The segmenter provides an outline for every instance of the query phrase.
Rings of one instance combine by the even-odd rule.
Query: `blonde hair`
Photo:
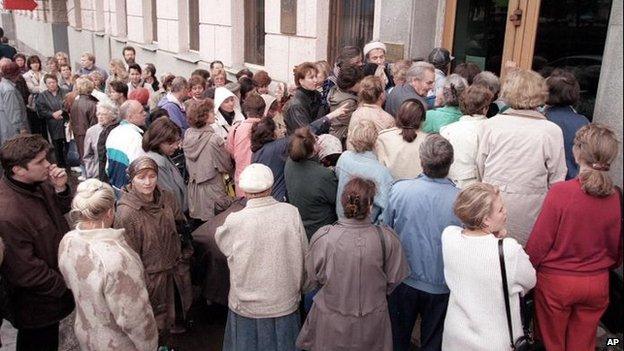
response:
[[[109,64],[111,68],[111,75],[120,79],[124,80],[127,78],[128,74],[125,68],[123,61],[120,59],[112,59]]]
[[[77,79],[76,78],[75,87],[76,91],[78,94],[82,94],[86,95],[91,94],[95,87],[94,82],[90,79],[85,77],[81,77]]]
[[[115,202],[115,196],[112,187],[108,184],[96,179],[89,179],[79,184],[77,188],[76,194],[72,202],[72,209],[70,213],[70,217],[77,222],[92,221],[97,221],[102,219],[109,210],[114,208]]]
[[[391,65],[391,72],[394,79],[395,83],[399,84],[403,84],[406,80],[406,76],[407,72],[412,65],[414,63],[410,60],[400,60]]]
[[[454,204],[453,210],[455,214],[464,224],[466,228],[472,230],[481,229],[485,228],[484,219],[492,213],[494,201],[500,196],[500,192],[498,188],[492,185],[485,183],[478,182],[470,185],[460,192]]]
[[[613,191],[613,181],[608,173],[611,164],[618,154],[618,141],[615,134],[611,129],[604,125],[596,123],[592,123],[582,127],[577,132],[574,140],[573,151],[579,163],[585,165],[581,170],[578,175],[583,191],[592,196],[601,197],[605,197],[611,195]]]
[[[369,120],[360,120],[355,126],[352,131],[352,135],[351,142],[356,152],[361,153],[367,151],[371,151],[375,144],[378,134],[377,130],[374,123]]]
[[[500,93],[501,98],[513,109],[522,109],[531,110],[544,105],[548,96],[548,88],[545,79],[536,72],[530,70],[518,69],[513,69],[505,76]]]

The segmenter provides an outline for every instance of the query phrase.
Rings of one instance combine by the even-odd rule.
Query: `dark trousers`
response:
[[[55,160],[58,167],[64,168],[67,166],[66,162],[67,146],[67,142],[63,139],[55,139],[53,141]]]
[[[425,351],[437,351],[441,350],[444,321],[449,297],[449,294],[432,294],[415,289],[407,285],[402,283],[394,291],[389,298],[389,310],[392,326],[393,342],[395,351],[407,351],[411,349],[411,334],[418,316],[420,315],[422,321],[421,325],[420,350]]]
[[[59,342],[59,323],[55,323],[55,324],[45,327],[33,329],[19,329],[18,331],[16,345],[16,351],[57,351]]]

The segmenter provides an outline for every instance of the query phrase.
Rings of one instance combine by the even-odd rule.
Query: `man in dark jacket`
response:
[[[6,43],[0,42],[0,59],[4,57],[8,58],[12,60],[13,60],[13,58],[17,52],[15,48]],[[0,40],[4,37],[4,31],[0,26]]]
[[[58,268],[58,249],[60,241],[64,234],[69,231],[69,226],[63,215],[69,211],[72,195],[67,183],[68,178],[65,170],[49,163],[46,158],[50,146],[40,135],[22,134],[7,140],[0,149],[0,160],[5,173],[0,182],[0,234],[6,245],[5,258],[1,271],[13,290],[11,297],[14,310],[15,325],[18,330],[16,350],[58,350],[58,341],[59,321],[71,313],[74,307],[73,299]],[[85,277],[89,272],[89,268],[85,267]]]
[[[435,67],[429,63],[420,61],[413,64],[406,74],[406,83],[393,88],[386,98],[385,110],[396,118],[396,115],[402,103],[406,100],[412,98],[420,100],[426,108],[428,106],[426,98],[429,91],[435,87]]]

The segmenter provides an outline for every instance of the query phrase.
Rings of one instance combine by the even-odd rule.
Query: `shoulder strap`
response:
[[[513,336],[512,322],[511,317],[509,295],[507,278],[505,264],[503,245],[503,239],[498,239],[498,252],[500,264],[500,268],[502,280],[503,291],[505,304],[506,315],[509,335],[510,342],[512,349],[514,349]]]
[[[382,269],[385,274],[386,272],[386,246],[385,241],[383,237],[383,233],[381,227],[379,226],[375,226],[381,244],[382,252]]]

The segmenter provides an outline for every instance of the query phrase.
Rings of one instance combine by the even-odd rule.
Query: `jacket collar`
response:
[[[454,186],[456,186],[454,182],[447,178],[431,178],[427,176],[423,173],[420,174],[420,175],[415,178],[416,179],[420,179],[427,182],[442,184],[448,184]]]
[[[16,181],[8,176],[9,175],[4,174],[2,180],[8,187],[16,192],[24,195],[38,197],[43,199],[43,195],[41,192],[41,183],[35,184],[26,184]]]
[[[488,118],[484,115],[464,115],[459,119],[462,121],[474,121],[485,120]]]
[[[510,108],[508,109],[501,114],[506,115],[510,115],[527,118],[538,119],[546,119],[546,117],[541,113],[535,110],[518,110]]]
[[[371,217],[369,215],[367,218],[362,220],[353,218],[340,218],[338,222],[338,223],[346,226],[359,227],[365,227],[374,226],[370,223],[372,223]]]
[[[125,230],[123,229],[103,228],[84,230],[79,227],[79,223],[76,227],[76,230],[79,234],[80,238],[87,240],[101,240],[108,239],[119,240],[122,236]]]
[[[246,208],[256,208],[268,206],[273,205],[278,203],[277,199],[276,201],[272,196],[265,196],[267,197],[247,199],[249,200],[247,200]]]

